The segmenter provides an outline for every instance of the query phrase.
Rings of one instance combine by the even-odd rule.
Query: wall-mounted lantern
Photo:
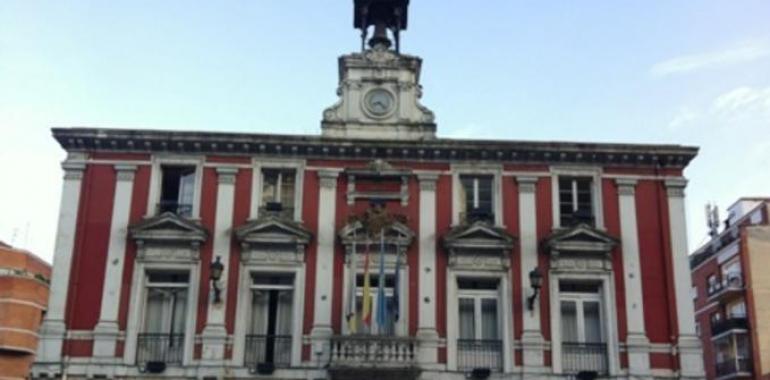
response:
[[[527,302],[527,306],[530,311],[534,309],[534,303],[542,286],[543,276],[537,267],[529,272],[530,285],[533,290],[532,295],[528,297]]]
[[[220,256],[216,256],[215,261],[210,264],[210,278],[214,292],[214,298],[213,303],[217,304],[221,302],[221,289],[219,286],[219,280],[221,279],[224,269],[224,264],[222,264],[220,260]]]

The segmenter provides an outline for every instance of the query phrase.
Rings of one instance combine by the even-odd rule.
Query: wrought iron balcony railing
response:
[[[747,330],[749,326],[748,325],[748,319],[744,316],[731,316],[725,319],[717,321],[711,323],[711,333],[712,339],[716,336],[728,331],[737,330]]]
[[[488,340],[458,339],[457,344],[457,365],[459,370],[467,371],[479,368],[485,368],[494,371],[502,371],[503,364],[502,345],[502,340]]]
[[[574,374],[581,372],[595,372],[600,375],[607,374],[608,368],[607,343],[602,343],[562,342],[562,363],[564,372]]]
[[[279,368],[285,368],[290,366],[292,350],[292,339],[291,335],[246,335],[244,363],[252,373],[258,372],[262,369]]]
[[[335,336],[330,339],[331,351],[330,366],[362,367],[369,366],[411,367],[416,365],[418,350],[418,342],[415,338],[409,337],[357,335],[349,336]]]
[[[720,362],[716,364],[716,376],[720,377],[739,374],[746,374],[751,375],[753,368],[751,359],[747,358],[731,358],[724,361]]]
[[[157,369],[161,372],[169,365],[181,365],[184,354],[184,334],[170,333],[142,333],[138,334],[137,345],[137,353],[136,360],[138,365],[145,370],[151,372],[158,372]]]
[[[180,203],[176,201],[162,201],[157,204],[157,214],[161,214],[165,212],[170,212],[183,217],[188,217],[192,216],[192,211],[193,209],[192,204]]]

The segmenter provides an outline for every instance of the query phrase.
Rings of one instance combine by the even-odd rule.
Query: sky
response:
[[[402,35],[402,52],[423,57],[423,103],[435,112],[440,137],[681,144],[701,147],[699,155],[686,170],[689,247],[693,250],[706,241],[704,204],[714,202],[723,210],[739,197],[770,194],[770,1],[611,1],[413,0],[410,5],[408,29]],[[352,27],[352,0],[223,1],[51,1],[3,0],[0,7],[0,240],[28,249],[51,262],[56,231],[64,153],[50,135],[52,126],[319,134],[321,111],[336,101],[337,56],[359,50],[359,33]]]

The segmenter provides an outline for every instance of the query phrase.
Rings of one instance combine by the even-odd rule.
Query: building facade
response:
[[[560,379],[570,376],[635,379],[703,379],[702,352],[695,332],[685,230],[683,171],[698,149],[674,145],[650,145],[461,140],[436,137],[434,113],[420,103],[420,58],[399,53],[399,34],[406,26],[406,1],[355,1],[355,25],[363,30],[362,51],[339,57],[339,101],[323,112],[320,135],[293,135],[58,128],[52,134],[67,153],[49,313],[43,330],[36,376],[104,377],[241,378],[256,376],[285,379],[422,378]],[[375,31],[364,48],[369,26]]]
[[[770,275],[766,272],[770,261],[770,224],[768,220],[768,209],[770,198],[741,198],[728,208],[728,216],[721,232],[715,231],[710,241],[695,251],[691,257],[693,292],[697,325],[703,345],[706,374],[708,379],[770,379],[770,328],[770,307],[766,301],[770,295]]]
[[[49,281],[52,267],[30,252],[14,248],[0,241],[0,379],[26,379],[30,372],[38,344],[38,330],[43,319],[49,294]]]

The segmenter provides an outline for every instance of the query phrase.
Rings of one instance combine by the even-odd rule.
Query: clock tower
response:
[[[336,138],[403,140],[423,140],[435,138],[434,113],[419,103],[422,91],[419,79],[422,61],[419,57],[400,54],[400,31],[406,29],[408,0],[355,0],[354,26],[361,30],[361,52],[345,55],[339,58],[339,86],[337,92],[340,98],[338,102],[324,111],[321,125],[323,137]],[[369,39],[368,32],[371,26],[375,31]]]

